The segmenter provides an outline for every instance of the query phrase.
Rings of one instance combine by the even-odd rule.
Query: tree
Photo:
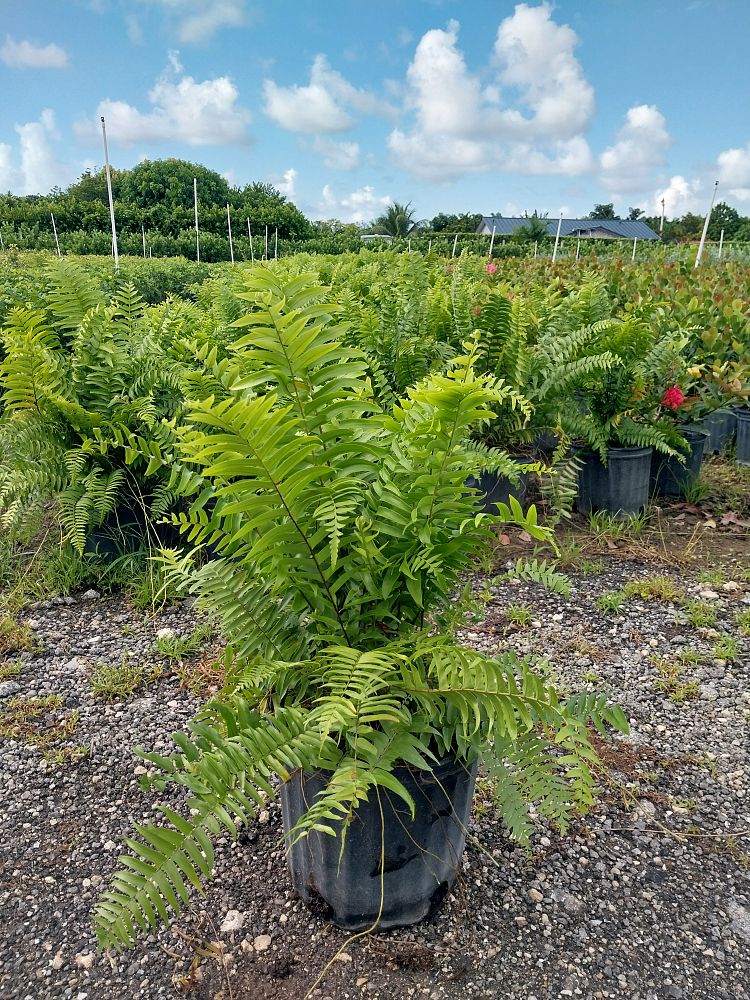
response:
[[[429,227],[433,232],[462,233],[475,233],[482,219],[482,215],[478,213],[469,213],[453,214],[439,213],[429,222]]]
[[[163,160],[143,161],[127,172],[122,183],[122,198],[137,205],[140,209],[149,209],[158,205],[171,212],[177,209],[193,209],[193,179],[197,178],[199,203],[203,207],[216,206],[224,207],[230,200],[230,188],[225,178],[215,171],[201,165],[173,158]]]
[[[378,232],[395,237],[406,236],[415,231],[421,224],[415,218],[415,211],[412,207],[411,202],[405,205],[395,201],[385,212],[374,221],[371,227],[373,232]]]
[[[614,211],[614,203],[609,203],[605,204],[601,203],[599,204],[595,204],[594,208],[587,217],[588,219],[597,220],[615,220],[620,218]]]
[[[718,202],[712,212],[708,232],[708,238],[717,242],[723,229],[725,238],[727,240],[735,239],[743,221],[737,210],[723,202]]]
[[[539,242],[549,235],[548,230],[548,223],[535,212],[531,216],[527,216],[527,220],[524,225],[515,230],[513,237],[515,241],[523,243],[535,242]]]
[[[627,217],[628,221],[636,221],[640,219],[645,214],[643,209],[636,207],[631,207],[628,209],[628,213]]]

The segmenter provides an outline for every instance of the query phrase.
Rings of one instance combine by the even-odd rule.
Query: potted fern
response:
[[[220,618],[227,641],[228,685],[200,712],[169,757],[138,751],[153,768],[149,788],[175,784],[186,789],[185,814],[163,805],[163,824],[141,826],[94,915],[99,945],[121,947],[180,908],[212,872],[214,837],[250,821],[260,801],[280,788],[293,884],[304,898],[321,897],[330,918],[347,928],[396,926],[424,917],[450,887],[462,854],[477,758],[484,754],[498,773],[501,805],[509,829],[521,839],[529,837],[528,800],[564,828],[573,809],[590,805],[594,790],[587,724],[625,726],[623,715],[597,696],[563,700],[542,673],[509,654],[493,658],[463,647],[456,641],[454,596],[462,574],[487,542],[493,519],[477,513],[463,482],[479,463],[467,440],[507,392],[493,377],[477,372],[478,342],[472,338],[444,374],[428,376],[385,414],[375,399],[363,355],[346,345],[335,307],[311,274],[284,280],[269,270],[250,269],[239,295],[248,304],[230,364],[206,357],[204,394],[198,386],[179,440],[182,463],[174,473],[193,500],[187,513],[175,516],[191,543],[214,546],[218,557],[193,569],[190,553],[166,555],[170,571]],[[545,539],[533,507],[525,514],[514,500],[500,515]]]

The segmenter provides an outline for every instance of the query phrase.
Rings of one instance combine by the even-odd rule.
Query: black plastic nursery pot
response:
[[[614,515],[640,513],[648,504],[652,454],[653,448],[634,448],[610,447],[607,453],[608,461],[605,467],[598,454],[586,453],[582,454],[583,466],[579,475],[577,505],[578,511],[585,514],[597,511],[603,511]]]
[[[523,505],[525,503],[530,477],[530,472],[519,471],[519,480],[517,485],[509,477],[493,472],[486,472],[481,474],[478,480],[472,476],[467,479],[467,485],[478,489],[480,494],[476,500],[483,513],[497,514],[497,504],[502,503],[508,504],[511,494]],[[511,457],[512,461],[519,465],[529,464],[533,459],[522,457]]]
[[[736,463],[742,465],[750,465],[750,407],[735,407],[736,425]]]
[[[414,821],[404,801],[386,788],[371,792],[367,802],[359,807],[347,830],[342,853],[340,837],[312,832],[288,848],[288,864],[295,891],[318,915],[353,933],[376,925],[378,931],[414,924],[435,912],[451,888],[461,865],[477,769],[476,761],[471,766],[452,758],[439,762],[429,773],[405,766],[394,769],[394,774],[412,796],[417,807]],[[281,804],[286,836],[324,788],[330,776],[328,772],[297,772],[281,786]]]
[[[720,408],[709,414],[701,420],[696,422],[695,426],[708,432],[709,438],[706,447],[706,453],[721,453],[730,447],[734,438],[737,424],[737,416],[733,410],[726,408]]]
[[[673,497],[682,497],[699,478],[704,454],[709,438],[709,432],[693,427],[682,426],[680,429],[688,444],[688,450],[683,464],[675,457],[653,452],[651,464],[651,495],[659,495]]]
[[[170,547],[179,544],[180,536],[176,528],[168,524],[156,524],[148,521],[143,506],[135,502],[131,503],[124,502],[104,518],[103,523],[90,531],[85,548],[85,554],[95,556],[102,564],[109,565],[125,554],[131,554],[145,547]]]

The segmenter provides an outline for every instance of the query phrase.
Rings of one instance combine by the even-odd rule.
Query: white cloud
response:
[[[554,23],[547,3],[534,8],[522,3],[499,25],[493,51],[494,81],[487,83],[469,69],[458,45],[459,22],[450,21],[446,29],[431,29],[420,39],[407,73],[405,107],[415,116],[412,129],[395,128],[387,142],[398,164],[421,179],[437,181],[490,170],[519,171],[536,174],[578,175],[592,169],[593,159],[582,132],[588,126],[594,109],[594,95],[573,52],[579,40],[572,28]]]
[[[247,126],[251,119],[250,112],[239,104],[239,92],[227,75],[199,82],[189,75],[178,75],[183,72],[177,53],[169,53],[170,68],[160,76],[148,94],[152,109],[145,112],[123,101],[104,99],[97,107],[95,122],[84,120],[76,123],[75,130],[80,139],[91,139],[98,127],[98,117],[105,116],[107,123],[108,137],[114,142],[129,144],[144,142],[177,142],[196,146],[217,144],[240,144],[248,141]]]
[[[325,136],[317,136],[313,143],[313,150],[323,157],[324,163],[329,169],[348,171],[356,168],[360,161],[360,148],[357,142],[337,141]]]
[[[293,168],[289,168],[283,175],[282,179],[274,182],[274,185],[281,194],[285,196],[290,200],[294,200],[296,196],[295,184],[297,176],[297,171]]]
[[[264,81],[265,114],[282,127],[290,131],[312,134],[333,133],[349,129],[355,122],[351,112],[381,115],[393,115],[392,107],[368,91],[355,88],[342,74],[331,68],[325,56],[317,55],[311,68],[309,84],[283,87],[268,79]]]
[[[239,27],[247,22],[246,0],[191,0],[145,0],[145,2],[158,6],[177,20],[177,34],[180,42],[188,44],[200,44],[211,38],[219,29],[227,27]]]
[[[9,144],[0,144],[0,190],[9,190],[19,195],[46,194],[55,186],[63,187],[72,181],[74,173],[71,167],[59,160],[53,144],[60,137],[56,127],[54,113],[48,109],[41,113],[39,120],[15,126],[18,137],[18,149],[14,150]]]
[[[11,68],[39,68],[62,69],[67,68],[69,64],[69,58],[67,52],[57,44],[51,43],[44,46],[38,46],[28,41],[16,42],[8,35],[4,44],[0,49],[0,60]]]
[[[341,221],[359,224],[369,222],[384,211],[393,202],[389,195],[381,196],[377,195],[373,187],[368,185],[355,190],[344,196],[337,196],[330,185],[325,185],[321,193],[321,200],[312,214],[318,218],[335,218]]]
[[[717,160],[720,189],[727,188],[731,196],[740,201],[750,201],[750,141],[742,148],[731,148],[720,153]]]
[[[680,217],[689,212],[698,213],[705,212],[707,208],[704,185],[698,178],[691,181],[680,175],[676,175],[671,178],[667,187],[657,192],[651,206],[652,214],[660,215],[662,210],[661,201],[664,200],[665,214],[668,218]]]
[[[607,190],[620,194],[644,190],[653,185],[655,172],[665,163],[666,153],[673,140],[667,129],[665,118],[654,105],[637,105],[628,110],[625,123],[617,134],[615,144],[604,151],[600,158],[600,181]]]

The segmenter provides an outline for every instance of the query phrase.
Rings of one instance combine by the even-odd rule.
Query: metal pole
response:
[[[536,260],[538,253],[538,243],[539,242],[535,241],[534,248],[534,257]]]
[[[580,254],[580,236],[577,241],[576,258],[576,260],[579,260]]]
[[[266,223],[265,228],[264,260],[268,260],[268,226]]]
[[[51,211],[51,217],[53,230],[57,249],[57,253],[58,257],[61,257],[60,247],[56,227],[54,215]]]
[[[274,260],[278,259],[278,229],[276,226],[274,237]]]
[[[248,216],[247,220],[248,236],[249,236],[250,248],[251,262],[254,262],[254,258],[253,243],[251,227],[250,220]]]
[[[555,241],[553,252],[552,261],[555,262],[556,260],[558,247],[560,238],[562,218],[562,210],[560,216],[558,220],[558,224]]]
[[[451,257],[455,257],[456,249],[457,248],[458,234],[456,234],[454,240],[451,256]]]
[[[661,200],[661,208],[662,206],[660,225],[659,231],[660,237],[663,235],[663,231],[665,218],[665,200],[663,197]]]
[[[718,252],[718,259],[721,260],[723,251],[724,235],[724,229],[722,229],[720,233],[720,238]]]
[[[702,259],[704,251],[708,228],[719,182],[718,179],[715,183],[710,205],[704,221],[704,225],[700,242],[694,266],[696,268],[698,267]]]
[[[145,231],[145,227],[142,223],[142,240],[143,254],[144,260],[146,257],[146,246]]]
[[[105,123],[105,119],[102,115],[101,122],[105,159],[105,166],[112,234],[112,242],[115,271],[119,270],[119,260],[117,239],[115,217],[112,191],[110,166],[108,152],[108,148]]]
[[[228,232],[230,255],[231,263],[234,264],[234,260],[233,245],[231,225],[230,208],[229,204],[226,205],[227,212],[227,216]]]
[[[496,227],[497,226],[493,225],[488,256],[491,258],[492,256],[493,250],[496,231]]]
[[[194,177],[194,220],[196,236],[196,260],[200,262],[199,226],[198,215],[197,178]]]
[[[632,253],[631,257],[631,261],[635,261],[636,251],[637,241],[637,237],[634,237]]]

